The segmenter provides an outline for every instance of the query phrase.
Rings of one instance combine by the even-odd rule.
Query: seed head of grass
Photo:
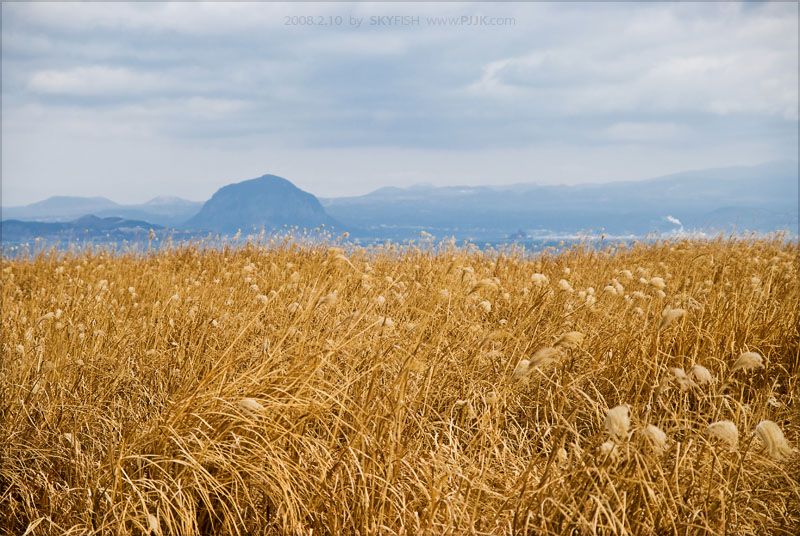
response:
[[[332,258],[331,263],[331,264],[342,263],[340,264],[345,264],[351,268],[355,268],[351,261],[343,254],[337,254]]]
[[[512,374],[512,380],[517,381],[523,379],[528,376],[533,369],[530,366],[530,361],[526,359],[523,359],[518,362]]]
[[[663,291],[666,287],[666,285],[664,279],[660,277],[653,277],[649,279],[648,284],[654,287],[659,290]]]
[[[788,443],[780,427],[774,422],[770,420],[762,420],[756,428],[755,432],[759,439],[765,444],[768,454],[773,458],[780,460],[787,458],[792,454],[793,450]]]
[[[149,534],[159,535],[161,534],[160,525],[158,520],[156,516],[148,512],[147,516],[148,524],[148,528]]]
[[[652,424],[648,424],[642,431],[642,435],[647,439],[656,450],[661,451],[665,450],[667,447],[667,435],[660,428]]]
[[[669,368],[669,372],[673,381],[677,384],[682,391],[687,391],[691,386],[691,381],[682,368],[677,367]]]
[[[576,331],[571,331],[561,335],[556,341],[553,346],[557,348],[561,347],[570,348],[576,348],[581,346],[585,337],[583,333]]]
[[[530,359],[530,366],[531,370],[538,368],[542,368],[556,362],[561,355],[558,349],[551,347],[545,347],[536,351]]]
[[[611,441],[607,441],[602,443],[600,447],[600,455],[605,459],[612,461],[616,461],[618,457],[618,452],[617,443]]]
[[[260,402],[252,398],[247,397],[242,399],[237,402],[237,406],[246,413],[257,414],[263,411],[264,409]]]
[[[620,405],[613,408],[608,411],[605,421],[605,429],[614,441],[620,441],[627,438],[630,426],[630,421],[629,408],[624,405]]]
[[[39,323],[43,321],[48,320],[55,318],[55,314],[53,312],[49,312],[37,318],[36,322]]]
[[[703,385],[712,383],[713,378],[709,370],[705,367],[701,365],[697,364],[691,368],[690,373],[691,376],[698,385]]]
[[[65,443],[66,443],[77,452],[81,451],[80,450],[80,445],[79,441],[75,438],[73,434],[68,432],[63,434],[62,433],[62,437]]]
[[[499,284],[495,280],[488,278],[481,280],[474,284],[468,293],[470,295],[474,293],[482,290],[497,291],[499,290]]]
[[[720,441],[728,447],[732,451],[738,449],[738,441],[739,436],[737,427],[733,422],[726,420],[714,422],[706,428],[706,432],[710,437]]]
[[[685,309],[666,307],[662,313],[661,319],[658,328],[660,330],[668,326],[677,319],[685,315]]]
[[[319,306],[327,306],[331,307],[336,304],[337,300],[338,292],[339,291],[335,290],[328,294],[319,300]]]
[[[760,368],[764,368],[763,359],[761,355],[755,352],[749,351],[741,354],[734,363],[731,368],[731,372],[735,372],[739,370],[743,370],[745,371]]]
[[[547,276],[541,273],[533,273],[530,278],[533,284],[537,286],[543,286],[548,284],[549,280]]]

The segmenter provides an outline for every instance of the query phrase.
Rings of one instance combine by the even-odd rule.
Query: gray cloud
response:
[[[168,193],[202,200],[224,183],[268,172],[280,173],[320,195],[360,193],[384,185],[426,181],[440,184],[581,181],[642,178],[689,168],[755,163],[773,158],[796,158],[798,106],[797,4],[534,4],[158,3],[3,4],[3,205],[31,202],[53,194],[105,195],[124,202]],[[427,17],[460,17],[466,15],[514,18],[514,25],[499,27],[428,23]],[[421,18],[418,26],[370,26],[370,16],[407,15]],[[343,17],[341,27],[286,25],[287,17]],[[351,16],[364,19],[360,28],[349,26]]]

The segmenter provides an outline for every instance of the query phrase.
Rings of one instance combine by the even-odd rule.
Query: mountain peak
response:
[[[157,196],[143,204],[146,206],[155,206],[176,205],[180,205],[184,206],[197,204],[197,202],[184,199],[180,197],[174,196]]]
[[[90,197],[68,196],[53,196],[41,201],[27,205],[28,208],[35,208],[57,210],[67,207],[72,208],[77,206],[82,207],[103,208],[119,206],[113,201],[104,197]]]
[[[238,230],[249,231],[252,227],[270,229],[290,225],[311,228],[324,224],[329,225],[335,223],[327,214],[315,196],[298,188],[285,178],[270,174],[266,174],[259,177],[227,185],[219,189],[203,206],[198,214],[187,222],[187,227],[235,234]]]

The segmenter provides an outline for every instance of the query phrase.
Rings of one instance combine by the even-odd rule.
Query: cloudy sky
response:
[[[798,3],[693,3],[645,4],[589,3],[426,4],[272,3],[54,3],[2,3],[2,203],[6,206],[30,203],[52,195],[101,195],[123,203],[143,202],[159,194],[204,201],[221,185],[273,172],[320,196],[362,194],[384,185],[441,184],[571,183],[639,179],[685,170],[798,158]]]

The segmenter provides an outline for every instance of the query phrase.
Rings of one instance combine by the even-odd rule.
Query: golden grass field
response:
[[[142,535],[249,534],[751,534],[794,535],[800,525],[800,300],[797,244],[774,238],[658,241],[596,250],[583,246],[528,257],[515,250],[479,252],[469,248],[434,247],[429,239],[413,245],[336,249],[336,241],[303,247],[285,239],[231,249],[178,246],[151,253],[53,253],[2,262],[2,366],[0,380],[0,534]]]

